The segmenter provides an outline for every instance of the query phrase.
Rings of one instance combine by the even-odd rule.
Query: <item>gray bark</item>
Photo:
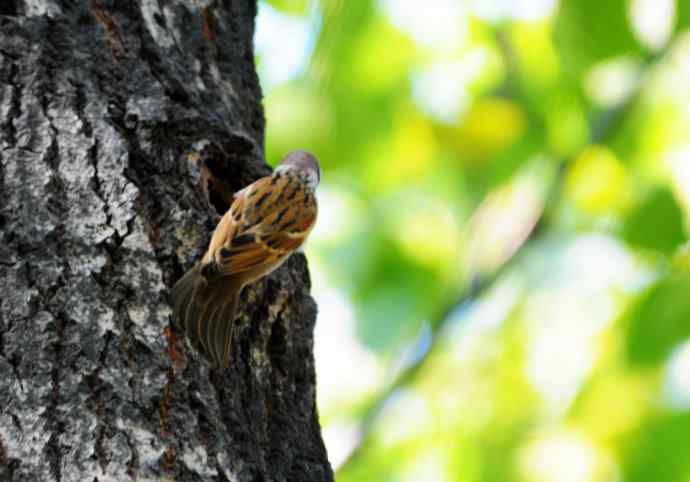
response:
[[[227,208],[228,194],[270,171],[263,161],[263,118],[252,50],[254,0],[155,0],[136,1],[2,0],[0,4],[0,480],[32,481],[117,480],[325,481],[333,480],[318,426],[312,346],[316,307],[310,296],[306,261],[300,253],[267,278],[244,290],[239,310],[231,369],[216,372],[170,328],[169,288],[202,254],[219,214]]]

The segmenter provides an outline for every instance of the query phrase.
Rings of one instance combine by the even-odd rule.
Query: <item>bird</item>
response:
[[[321,173],[318,161],[311,153],[299,150],[291,152],[285,156],[272,174],[259,179],[235,193],[232,203],[215,228],[207,251],[198,263],[184,274],[172,288],[173,314],[175,326],[186,334],[191,343],[217,368],[227,368],[230,362],[234,320],[240,294],[244,287],[271,273],[287,260],[290,255],[301,247],[314,227],[317,217],[317,201],[314,193],[320,181]]]

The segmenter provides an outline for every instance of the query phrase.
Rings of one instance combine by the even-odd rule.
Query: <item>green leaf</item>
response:
[[[674,273],[663,279],[648,290],[628,315],[628,322],[627,351],[629,360],[634,364],[643,365],[654,365],[662,362],[667,358],[671,350],[681,342],[690,337],[690,273]]]
[[[690,27],[690,3],[686,0],[677,0],[676,7],[676,19],[675,32],[680,32],[686,30]]]
[[[623,232],[623,238],[632,245],[645,249],[656,250],[668,255],[672,254],[680,244],[684,242],[686,238],[683,222],[683,213],[671,191],[666,187],[658,187],[645,197],[640,204],[625,221]]]
[[[625,0],[563,0],[560,5],[555,24],[554,32],[555,42],[565,69],[571,73],[580,74],[594,63],[607,59],[623,55],[637,55],[643,53],[643,49],[636,39],[628,20],[627,7],[629,2]]]
[[[690,447],[690,412],[686,414],[659,416],[641,426],[628,443],[625,444],[623,462],[623,473],[621,479],[630,482],[672,482],[689,480],[690,474],[690,457],[688,457],[688,447]]]

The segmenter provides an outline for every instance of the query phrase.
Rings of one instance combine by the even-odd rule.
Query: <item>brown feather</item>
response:
[[[173,288],[172,295],[174,302],[174,317],[177,327],[185,331],[191,343],[217,366],[226,367],[228,362],[223,355],[225,348],[232,341],[227,339],[217,340],[218,334],[232,336],[224,326],[233,323],[237,301],[244,282],[243,277],[224,276],[209,281],[203,277],[199,264],[186,273]],[[221,351],[217,347],[219,343],[224,347]]]
[[[207,257],[216,260],[221,271],[225,273],[236,273],[244,271],[265,269],[265,275],[280,265],[290,253],[301,246],[315,223],[317,209],[314,196],[308,193],[295,174],[288,173],[277,173],[272,176],[263,178],[257,181],[246,191],[238,193],[230,211],[234,213],[241,205],[243,214],[239,222],[231,215],[226,214],[227,224],[224,230],[225,239],[222,248],[218,247],[212,256],[210,247]],[[290,223],[290,230],[287,234],[281,229],[286,223]],[[284,201],[286,197],[292,198],[288,204]],[[212,247],[216,246],[212,240]]]
[[[201,262],[185,274],[173,287],[174,315],[176,324],[185,331],[192,344],[208,357],[216,366],[227,367],[230,359],[235,312],[241,290],[246,285],[268,274],[282,264],[293,251],[300,247],[315,224],[317,213],[317,207],[315,197],[295,173],[284,171],[261,179],[235,194],[234,201],[215,229],[208,249]]]

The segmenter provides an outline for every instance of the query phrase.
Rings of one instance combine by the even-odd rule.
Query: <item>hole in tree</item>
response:
[[[222,215],[226,212],[229,207],[229,203],[227,201],[219,191],[216,187],[213,180],[208,180],[207,190],[209,194],[209,201],[213,206],[218,214]]]
[[[0,2],[0,15],[17,16],[17,8],[15,0],[4,0]]]

